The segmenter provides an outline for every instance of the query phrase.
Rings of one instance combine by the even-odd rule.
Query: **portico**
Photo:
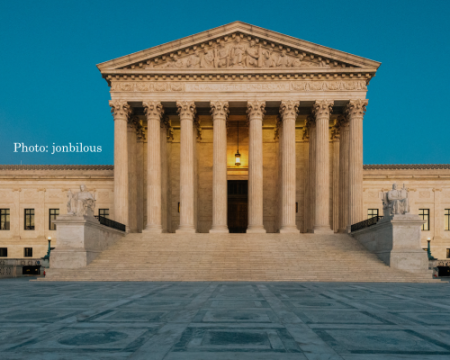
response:
[[[114,219],[127,225],[129,231],[193,233],[197,232],[228,233],[227,214],[227,180],[248,180],[248,233],[278,232],[283,233],[315,232],[323,234],[346,231],[348,226],[363,219],[362,156],[362,123],[367,104],[367,85],[381,63],[238,22],[212,30],[104,63],[98,66],[110,86],[111,106],[115,122]],[[242,166],[234,165],[237,122],[242,140]]]

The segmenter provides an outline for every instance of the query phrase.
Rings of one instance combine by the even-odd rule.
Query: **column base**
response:
[[[143,229],[142,233],[154,233],[158,234],[162,233],[162,226],[160,225],[147,225],[145,229]]]
[[[279,233],[284,234],[298,234],[300,233],[299,229],[295,226],[284,226],[280,228]]]
[[[334,231],[328,226],[315,226],[313,231],[315,235],[316,234],[334,234]]]
[[[177,229],[176,229],[175,233],[180,234],[192,234],[196,233],[196,230],[194,226],[181,226]]]
[[[229,233],[229,230],[227,226],[213,226],[209,231],[209,233],[219,233],[217,234]]]
[[[258,233],[263,234],[261,233],[266,233],[266,232],[265,228],[261,225],[262,226],[251,226],[247,228],[246,233]]]

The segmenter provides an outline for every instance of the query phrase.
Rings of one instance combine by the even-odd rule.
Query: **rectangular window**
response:
[[[448,247],[446,250],[446,258],[450,258],[450,250]]]
[[[33,249],[31,248],[24,248],[24,257],[32,257],[33,255]]]
[[[99,209],[99,216],[106,217],[104,218],[109,218],[109,209]]]
[[[0,230],[10,230],[10,209],[0,209]]]
[[[378,209],[368,209],[368,219],[375,217],[379,216],[378,215]]]
[[[444,219],[445,227],[445,231],[450,231],[450,209],[445,209],[445,215],[444,213],[445,221]]]
[[[34,209],[25,209],[24,212],[24,229],[27,230],[33,230],[35,229],[35,225],[34,221],[35,213]]]
[[[422,231],[429,231],[430,229],[430,210],[428,209],[419,209],[419,216],[423,219],[421,220],[425,220],[425,222],[422,226]]]
[[[56,224],[55,224],[51,221],[56,220],[56,218],[59,214],[59,209],[49,209],[49,230],[56,230]]]
[[[7,257],[8,255],[7,248],[0,248],[0,257]]]

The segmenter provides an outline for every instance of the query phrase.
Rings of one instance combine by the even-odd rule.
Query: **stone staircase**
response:
[[[315,234],[284,235],[276,234],[194,234],[190,235],[174,234],[149,235],[151,234],[129,234],[101,254],[87,267],[75,270],[65,269],[48,269],[46,278],[42,281],[310,281],[349,282],[436,282],[428,271],[415,274],[393,269],[387,266],[373,254],[367,251],[358,241],[346,234],[321,235]]]

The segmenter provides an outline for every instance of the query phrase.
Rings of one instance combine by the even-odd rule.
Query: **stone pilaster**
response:
[[[136,120],[132,119],[128,124],[127,128],[128,162],[128,184],[129,188],[128,197],[128,216],[129,232],[133,233],[137,233],[137,180],[136,171],[137,167],[136,158],[137,143],[136,132]]]
[[[349,182],[349,124],[345,116],[340,116],[338,120],[339,121],[340,137],[339,162],[339,229],[338,231],[343,233],[347,232],[347,228],[349,225],[349,199],[350,195]]]
[[[363,220],[364,220],[363,207],[363,117],[369,100],[361,99],[356,100],[350,100],[345,112],[349,121],[349,189],[350,193],[349,200],[349,225],[354,224]]]
[[[164,112],[161,103],[157,101],[143,101],[144,110],[147,118],[147,223],[145,231],[157,233],[162,233],[161,202],[162,202],[161,191],[161,145],[160,138],[161,118]]]
[[[211,103],[211,113],[213,117],[213,197],[212,229],[210,229],[210,233],[227,233],[229,232],[227,224],[227,136],[226,123],[229,111],[228,102],[224,101],[215,101]]]
[[[247,102],[247,113],[249,120],[249,171],[248,194],[248,224],[247,233],[265,233],[266,231],[263,225],[263,165],[262,142],[262,127],[263,117],[265,113],[265,101],[255,101],[257,100]]]
[[[127,134],[127,129],[128,119],[131,113],[131,107],[126,101],[118,100],[112,100],[109,102],[114,118],[114,217],[115,221],[126,225],[128,231],[128,157]]]
[[[195,148],[196,144],[193,130],[194,118],[196,112],[195,103],[192,101],[179,101],[177,104],[180,121],[181,134],[180,141],[180,223],[179,228],[175,231],[178,233],[196,233],[194,207],[195,209],[194,192],[195,181],[194,174]]]
[[[316,162],[315,213],[314,233],[332,233],[330,225],[330,213],[329,209],[330,199],[330,176],[329,125],[330,115],[334,102],[330,100],[321,100],[316,102],[313,108],[313,113],[315,117],[316,125]]]
[[[296,160],[295,123],[298,111],[299,101],[294,101],[290,100],[281,102],[280,111],[282,122],[280,143],[282,159],[281,170],[281,222],[280,233],[299,233],[296,223]]]

